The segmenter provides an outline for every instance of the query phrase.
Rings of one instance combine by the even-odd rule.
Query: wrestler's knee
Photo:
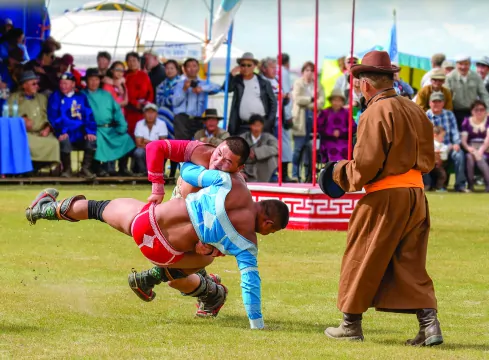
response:
[[[170,287],[178,289],[180,288],[182,284],[186,282],[188,276],[195,273],[199,273],[205,276],[207,270],[198,268],[196,269],[167,269],[173,278],[173,280],[169,280],[167,283]]]

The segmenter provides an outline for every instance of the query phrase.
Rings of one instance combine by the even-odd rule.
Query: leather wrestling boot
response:
[[[146,270],[139,273],[133,269],[131,274],[128,275],[128,282],[130,287],[137,296],[142,300],[146,302],[150,302],[155,298],[156,294],[153,290],[154,286],[162,283],[161,268],[157,267],[153,267],[152,269]]]
[[[226,287],[221,284],[221,279],[219,275],[215,274],[210,274],[205,276],[206,288],[202,295],[198,296],[197,303],[197,310],[195,316],[205,318],[210,317],[216,317],[223,306],[226,300],[228,291]]]
[[[443,343],[443,339],[440,324],[437,318],[437,311],[434,309],[419,309],[416,313],[419,324],[419,331],[414,339],[410,339],[406,341],[406,345],[415,346],[432,346],[439,345]]]
[[[78,220],[71,219],[66,215],[70,209],[74,201],[79,200],[85,200],[84,195],[79,195],[68,198],[61,201],[56,201],[59,193],[55,188],[47,188],[40,193],[26,210],[26,217],[32,226],[40,219],[51,220],[65,220],[73,222],[77,222]]]
[[[362,328],[362,314],[351,314],[345,313],[343,316],[343,321],[338,328],[329,327],[324,331],[325,335],[331,338],[340,340],[363,341],[364,339]]]

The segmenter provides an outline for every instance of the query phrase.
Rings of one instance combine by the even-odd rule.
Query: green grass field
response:
[[[433,194],[429,196],[432,220],[432,229],[428,257],[428,270],[434,281],[439,304],[439,317],[444,334],[445,344],[435,348],[408,348],[402,344],[418,331],[415,316],[381,313],[370,310],[364,316],[365,343],[336,342],[323,335],[324,327],[339,324],[341,313],[335,308],[340,263],[345,243],[345,232],[303,232],[285,231],[260,239],[259,263],[263,285],[263,309],[267,330],[251,332],[241,299],[239,274],[234,258],[229,257],[217,259],[208,270],[219,273],[230,290],[228,300],[217,319],[194,319],[194,298],[184,297],[164,284],[156,288],[157,298],[151,303],[144,303],[132,293],[127,284],[127,275],[133,267],[139,270],[150,267],[131,238],[127,237],[96,221],[74,223],[41,221],[30,227],[24,216],[24,209],[43,187],[39,186],[2,186],[0,190],[0,243],[1,247],[0,276],[0,359],[321,359],[489,359],[489,196],[482,194]],[[144,200],[148,194],[148,186],[117,186],[77,187],[61,186],[61,197],[81,193],[92,199],[109,199],[119,197],[132,197]]]

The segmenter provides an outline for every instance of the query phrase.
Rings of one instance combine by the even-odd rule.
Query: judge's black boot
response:
[[[61,153],[61,158],[62,168],[61,177],[63,177],[67,178],[72,177],[71,155],[71,154],[72,153]]]
[[[415,338],[406,341],[406,345],[415,346],[430,346],[439,345],[443,343],[443,339],[440,324],[437,318],[437,311],[434,309],[419,309],[416,313],[419,324],[419,331]]]
[[[93,150],[85,150],[81,168],[79,173],[81,177],[88,179],[95,179],[96,175],[91,172],[91,167],[94,157],[95,151]]]
[[[345,313],[343,316],[343,321],[340,326],[336,328],[330,327],[325,330],[325,335],[331,338],[341,340],[356,340],[363,341],[364,339],[362,327],[362,314],[351,314]]]

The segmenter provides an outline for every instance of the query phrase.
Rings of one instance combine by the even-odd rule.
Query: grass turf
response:
[[[323,335],[325,326],[337,326],[342,316],[335,307],[340,263],[345,243],[345,232],[303,232],[285,231],[260,239],[259,263],[262,280],[263,309],[267,331],[250,331],[241,300],[239,275],[234,258],[219,258],[209,269],[220,274],[230,291],[228,300],[217,319],[194,319],[194,299],[185,297],[163,284],[156,289],[157,297],[152,303],[145,303],[138,299],[128,287],[126,278],[132,267],[141,270],[151,266],[142,256],[132,239],[96,221],[74,223],[41,221],[30,227],[24,217],[24,209],[43,187],[39,186],[3,186],[0,190],[0,265],[2,285],[0,289],[0,359],[38,358],[43,359],[194,359],[204,358],[269,359],[309,359],[330,357],[336,359],[489,359],[489,227],[487,205],[489,197],[482,194],[429,194],[432,220],[432,229],[428,257],[428,271],[434,280],[445,343],[437,348],[409,348],[402,344],[417,332],[417,322],[414,316],[368,311],[364,317],[365,343],[334,342]],[[144,200],[148,194],[147,186],[107,186],[87,187],[60,186],[61,197],[82,193],[92,199],[109,199],[119,197],[132,197]]]

